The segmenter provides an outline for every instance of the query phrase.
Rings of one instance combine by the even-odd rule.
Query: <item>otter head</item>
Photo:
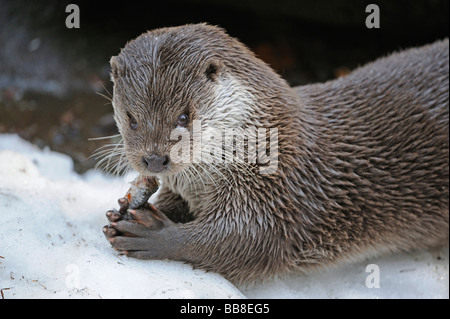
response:
[[[201,123],[202,132],[208,127],[226,129],[243,127],[248,122],[255,103],[253,92],[260,90],[264,82],[258,72],[271,70],[240,42],[226,34],[222,29],[204,24],[199,24],[170,28],[158,29],[143,34],[126,45],[117,56],[111,58],[112,80],[114,84],[113,103],[117,125],[124,140],[127,159],[133,168],[144,175],[166,175],[177,174],[190,165],[189,161],[176,161],[172,158],[174,146],[181,141],[170,137],[188,134],[192,141],[195,122]]]

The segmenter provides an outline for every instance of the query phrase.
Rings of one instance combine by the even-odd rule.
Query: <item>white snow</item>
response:
[[[246,298],[449,298],[449,270],[448,247],[439,249],[386,256],[324,270],[308,275],[293,274],[258,284],[236,287],[219,275],[193,269],[190,265],[172,261],[140,261],[118,255],[104,238],[101,228],[106,224],[105,211],[117,206],[117,199],[123,195],[128,187],[126,178],[111,178],[93,170],[81,176],[74,172],[72,160],[68,156],[47,150],[41,150],[15,135],[0,135],[0,286],[5,298]],[[366,283],[372,284],[378,282],[369,280],[375,273],[365,271],[368,264],[377,264],[379,271],[379,288],[367,288]]]

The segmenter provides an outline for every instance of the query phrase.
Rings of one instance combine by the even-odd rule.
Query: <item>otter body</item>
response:
[[[448,242],[449,158],[449,45],[448,40],[394,54],[364,66],[344,77],[329,82],[292,88],[269,67],[238,41],[216,27],[200,24],[151,31],[128,43],[118,56],[111,59],[114,93],[113,102],[116,120],[125,143],[124,150],[131,167],[143,174],[160,177],[162,184],[157,202],[146,209],[127,212],[127,205],[122,201],[121,210],[108,213],[109,225],[103,229],[112,246],[128,256],[144,259],[171,259],[189,262],[197,267],[218,272],[234,282],[252,281],[296,269],[303,271],[362,256],[443,245]],[[252,127],[277,128],[277,169],[269,174],[262,174],[258,163],[177,163],[170,155],[176,141],[169,138],[173,130],[194,136],[194,120],[206,122],[211,126],[237,130]],[[125,218],[130,213],[133,219]]]

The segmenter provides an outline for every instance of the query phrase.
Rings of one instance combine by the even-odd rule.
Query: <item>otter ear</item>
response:
[[[211,81],[215,82],[218,78],[223,67],[219,60],[211,60],[206,64],[205,73],[206,77]]]
[[[118,77],[118,67],[117,58],[118,57],[114,56],[110,58],[111,74],[111,81],[114,82],[114,79]]]

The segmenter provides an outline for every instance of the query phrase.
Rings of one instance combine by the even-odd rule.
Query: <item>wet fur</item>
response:
[[[170,173],[161,175],[162,189],[155,205],[173,221],[180,222],[172,236],[175,245],[181,246],[167,258],[190,262],[197,267],[218,272],[236,283],[265,278],[294,269],[306,270],[363,255],[431,247],[448,243],[449,157],[449,45],[448,40],[394,54],[364,66],[344,77],[324,83],[292,88],[269,67],[238,41],[230,37],[220,28],[201,24],[154,30],[129,43],[111,62],[115,86],[113,102],[117,123],[125,142],[125,151],[132,167],[145,174],[139,158],[147,152],[167,153],[173,144],[168,138],[176,117],[187,109],[193,119],[217,122],[229,127],[277,127],[279,135],[279,164],[276,174],[260,175],[256,165],[217,165],[190,164],[174,167]],[[127,127],[125,110],[131,111],[147,129],[132,133]],[[216,88],[232,81],[235,85],[225,87],[234,90],[229,95],[219,111]],[[205,71],[212,62],[219,70],[209,82],[203,79]]]

